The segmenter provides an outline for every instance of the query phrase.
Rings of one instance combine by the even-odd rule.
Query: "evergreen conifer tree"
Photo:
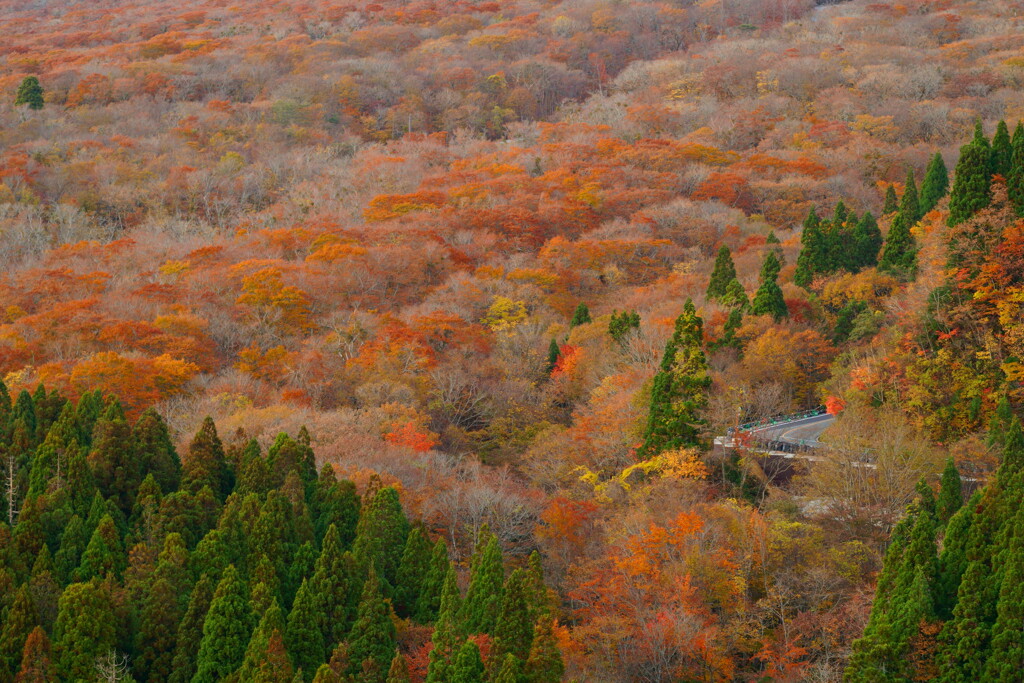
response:
[[[179,487],[181,479],[181,462],[172,442],[166,423],[155,409],[149,407],[137,420],[132,430],[132,436],[137,456],[140,460],[141,471],[145,474],[152,474],[164,494],[170,493]]]
[[[486,679],[486,672],[481,657],[479,648],[473,640],[467,640],[459,650],[452,672],[451,683],[484,683]]]
[[[289,683],[295,675],[283,641],[284,623],[283,613],[275,599],[264,613],[249,641],[242,664],[237,673],[238,680],[265,683]]]
[[[955,169],[952,189],[950,195],[948,225],[953,227],[971,218],[975,213],[989,204],[991,200],[990,149],[983,137],[979,140],[977,136],[974,140],[960,149],[960,156]]]
[[[56,668],[52,662],[51,643],[45,632],[40,626],[36,626],[25,641],[19,669],[13,683],[49,683],[58,680]]]
[[[319,598],[313,583],[304,579],[295,597],[294,603],[288,616],[285,637],[286,646],[296,667],[305,672],[314,672],[325,658],[324,640],[321,614],[318,609]]]
[[[1008,196],[1018,215],[1024,217],[1024,123],[1018,122],[1014,132],[1011,144],[1011,154],[1010,167],[1006,177]]]
[[[548,376],[553,372],[561,355],[561,349],[556,339],[552,338],[549,344],[545,368],[545,372]]]
[[[570,328],[575,327],[592,322],[589,310],[585,303],[581,302],[575,310],[570,323]]]
[[[183,465],[182,488],[196,493],[205,486],[209,486],[219,500],[224,500],[234,487],[233,476],[227,462],[222,444],[219,438],[212,418],[207,417],[190,444],[188,457]]]
[[[522,661],[511,654],[507,654],[501,662],[493,679],[493,683],[520,683],[525,679]]]
[[[786,306],[782,291],[777,281],[778,275],[781,267],[773,251],[768,251],[763,262],[760,275],[760,285],[751,304],[751,314],[756,315],[771,315],[777,322],[788,317],[788,310]]]
[[[406,658],[397,650],[389,668],[386,683],[410,683],[410,677]]]
[[[883,217],[889,215],[897,211],[899,207],[898,198],[894,185],[890,184],[887,189],[885,194],[882,212]]]
[[[912,277],[916,269],[916,258],[917,252],[914,238],[910,232],[911,224],[901,209],[895,217],[886,236],[884,247],[878,266],[879,271],[888,272],[905,277]]]
[[[192,590],[185,614],[178,627],[171,675],[169,679],[170,683],[190,683],[196,671],[197,659],[203,634],[203,627],[213,597],[214,583],[207,574],[203,574]]]
[[[368,578],[365,584],[359,605],[357,617],[348,638],[350,649],[349,655],[353,674],[362,671],[373,671],[377,674],[368,680],[363,676],[367,683],[384,683],[396,646],[396,634],[389,603],[382,596],[375,569],[370,565]]]
[[[481,633],[492,634],[501,604],[504,580],[504,569],[502,553],[496,536],[485,527],[481,532],[481,540],[487,539],[482,552],[477,556],[471,569],[470,582],[465,600],[462,605],[461,621],[468,634]]]
[[[710,382],[706,358],[702,349],[703,337],[703,321],[697,314],[692,301],[688,299],[685,303],[683,313],[677,318],[673,335],[667,343],[659,371],[654,377],[648,419],[640,452],[641,457],[651,457],[664,451],[699,444],[703,422],[700,414],[707,401],[707,392]]]
[[[395,488],[388,486],[380,489],[364,507],[359,522],[352,552],[363,567],[373,564],[378,574],[378,578],[387,584],[388,590],[395,585],[396,577],[403,553],[410,526],[400,503],[398,493]]]
[[[429,662],[426,683],[450,683],[459,639],[460,626],[458,622],[458,615],[461,609],[461,598],[456,581],[454,569],[449,567],[443,586],[440,609],[432,637],[433,647],[429,654]]]
[[[927,168],[925,177],[922,183],[920,193],[920,210],[922,215],[927,213],[934,209],[939,202],[946,194],[949,188],[949,179],[948,172],[942,155],[937,152],[933,157]]]
[[[97,579],[87,582],[68,585],[60,599],[54,634],[54,648],[61,680],[74,681],[95,681],[95,659],[116,646],[116,618],[110,595]]]
[[[720,298],[720,303],[725,306],[742,313],[746,312],[750,304],[749,299],[743,287],[735,277],[728,285],[725,294]]]
[[[525,666],[526,672],[526,678],[529,683],[560,683],[564,674],[564,662],[554,634],[554,623],[550,616],[539,619],[536,625],[530,653]]]
[[[952,458],[948,458],[941,477],[940,492],[936,506],[937,515],[940,522],[945,525],[950,519],[961,507],[963,502],[961,478]]]
[[[736,272],[730,250],[727,246],[722,245],[718,251],[712,272],[706,292],[708,299],[717,299],[721,297],[725,294],[729,283],[736,278]]]
[[[422,624],[433,623],[438,615],[444,583],[450,567],[447,546],[443,538],[439,538],[433,547],[429,566],[424,576],[416,606],[416,613],[415,620]]]
[[[854,264],[853,271],[876,266],[883,241],[882,235],[877,223],[871,212],[866,212],[857,223],[852,233],[853,241],[851,250]]]
[[[506,581],[501,607],[494,631],[494,639],[490,657],[492,662],[499,664],[503,662],[506,654],[511,654],[520,660],[525,660],[529,655],[533,635],[534,621],[528,601],[528,590],[529,574],[525,569],[515,569]]]
[[[1012,143],[1006,122],[1004,120],[1000,120],[997,125],[996,131],[991,142],[991,173],[1000,175],[1006,178],[1011,168],[1012,148]]]
[[[429,570],[433,547],[422,528],[415,526],[410,530],[401,562],[398,569],[394,594],[394,607],[397,614],[404,618],[411,617],[416,610],[423,582]]]
[[[900,212],[904,217],[910,227],[911,227],[919,221],[922,215],[919,197],[914,174],[912,169],[908,169],[906,177],[904,191],[900,203]]]
[[[27,105],[31,110],[41,110],[44,106],[44,93],[37,76],[28,76],[24,78],[19,86],[14,102],[15,106]]]
[[[801,237],[802,248],[798,256],[794,278],[794,283],[805,289],[809,287],[817,273],[825,272],[827,256],[827,245],[820,218],[817,215],[813,205],[803,223],[803,231]]]
[[[233,565],[227,567],[216,589],[203,625],[203,634],[198,654],[197,671],[192,683],[214,683],[222,680],[239,668],[245,655],[245,651],[253,630],[253,619],[248,588]]]
[[[17,668],[23,653],[23,647],[29,635],[36,626],[38,619],[33,599],[27,583],[19,587],[15,593],[11,605],[7,609],[0,631],[0,673],[14,672]]]

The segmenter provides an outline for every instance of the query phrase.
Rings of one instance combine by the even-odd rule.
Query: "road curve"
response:
[[[794,421],[750,429],[748,433],[761,439],[811,447],[816,447],[821,445],[818,440],[823,431],[834,422],[835,416],[826,413],[809,417]]]

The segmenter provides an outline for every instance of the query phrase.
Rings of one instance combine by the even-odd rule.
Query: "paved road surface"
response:
[[[800,445],[815,447],[819,445],[818,439],[824,430],[834,422],[834,415],[822,414],[783,424],[768,426],[750,430],[750,433],[760,438]]]

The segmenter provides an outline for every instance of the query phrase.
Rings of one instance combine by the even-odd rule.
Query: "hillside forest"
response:
[[[1024,473],[1024,7],[1019,0],[672,0],[338,1],[0,0],[0,681],[273,681],[403,683],[1017,681],[1024,645]],[[743,426],[822,407],[832,418],[811,458],[767,457]]]

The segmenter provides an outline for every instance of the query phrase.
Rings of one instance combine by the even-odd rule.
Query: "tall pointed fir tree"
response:
[[[396,633],[390,605],[382,596],[375,569],[371,566],[364,587],[358,610],[357,618],[348,636],[350,664],[350,670],[353,675],[361,673],[360,680],[366,683],[384,683],[396,648]]]
[[[452,672],[450,683],[486,683],[486,673],[478,645],[473,640],[466,640],[459,651]]]
[[[897,211],[899,206],[898,201],[898,197],[894,185],[890,184],[887,188],[884,198],[882,213],[883,216],[889,215]]]
[[[945,526],[951,518],[963,506],[962,482],[959,472],[952,458],[948,458],[941,477],[940,490],[936,506],[936,511],[939,522]]]
[[[560,346],[555,338],[552,338],[549,344],[545,368],[545,372],[548,376],[553,372],[557,365],[558,361],[561,356],[561,350]]]
[[[116,646],[117,629],[113,603],[108,591],[97,579],[88,582],[72,584],[66,588],[60,598],[54,634],[54,648],[61,680],[74,681],[95,681],[95,660]]]
[[[459,614],[461,610],[461,597],[457,584],[454,569],[450,567],[446,575],[442,592],[440,609],[432,636],[433,647],[430,651],[426,683],[449,683],[451,677],[460,637]]]
[[[673,335],[667,343],[659,370],[653,380],[648,418],[639,455],[647,459],[665,451],[699,444],[704,423],[701,413],[707,402],[707,393],[711,380],[703,348],[703,320],[697,315],[693,302],[689,299],[685,303],[683,313],[677,318]]]
[[[794,276],[794,283],[805,289],[809,288],[815,276],[824,270],[826,258],[826,240],[820,219],[816,213],[815,207],[813,205],[803,223],[803,230],[801,236],[802,247],[797,260],[796,270]]]
[[[736,276],[735,266],[729,248],[723,244],[718,251],[706,293],[708,299],[719,299],[724,295],[729,284]]]
[[[1006,177],[1010,171],[1012,154],[1012,142],[1005,120],[1000,120],[997,125],[996,131],[991,142],[991,153],[990,162],[992,175],[996,174]]]
[[[976,134],[975,138],[969,143],[961,148],[959,159],[955,168],[953,184],[950,195],[948,225],[953,227],[971,218],[975,213],[989,204],[991,200],[991,170],[990,161],[991,153],[987,140]]]
[[[183,465],[182,488],[196,493],[205,486],[209,486],[216,496],[223,501],[234,487],[233,475],[226,459],[222,444],[217,434],[216,427],[212,419],[207,416],[190,444],[188,456]]]
[[[778,277],[781,267],[773,251],[768,251],[764,259],[760,274],[760,283],[751,305],[751,314],[756,315],[771,315],[775,321],[779,321],[788,317],[788,311],[781,288],[778,283]]]
[[[258,683],[290,683],[294,675],[294,670],[283,641],[284,621],[283,614],[275,599],[264,613],[248,644],[242,664],[236,675],[239,681]]]
[[[894,218],[885,239],[884,247],[878,265],[878,270],[909,279],[913,277],[916,271],[917,251],[915,241],[910,232],[912,224],[901,208]]]
[[[389,668],[386,683],[410,683],[410,676],[406,659],[400,652],[396,651]]]
[[[922,215],[926,214],[931,211],[948,192],[949,184],[948,172],[942,155],[937,151],[929,163],[920,191],[920,211]]]
[[[558,683],[562,680],[564,673],[564,662],[554,632],[554,621],[549,615],[539,619],[536,625],[529,655],[525,665],[527,680],[531,683]]]
[[[433,547],[428,568],[423,579],[417,601],[414,620],[422,624],[433,623],[438,616],[445,579],[450,567],[447,546],[443,538],[439,538]]]
[[[847,247],[851,251],[855,267],[854,272],[877,265],[880,250],[883,243],[883,238],[877,222],[871,212],[865,212],[853,230],[853,244]]]
[[[19,669],[13,683],[49,683],[58,680],[57,671],[52,659],[51,643],[42,627],[36,626],[25,641]]]
[[[202,639],[203,627],[213,596],[214,584],[212,580],[207,574],[203,574],[192,590],[186,611],[177,631],[174,656],[172,660],[172,672],[169,679],[169,683],[189,683],[195,675],[199,650]]]
[[[1018,122],[1013,135],[1011,145],[1011,158],[1010,167],[1006,179],[1009,198],[1016,211],[1018,216],[1024,216],[1024,123]]]
[[[585,303],[581,302],[575,310],[570,323],[570,328],[576,327],[581,325],[590,323],[592,321],[588,307]]]
[[[386,594],[389,594],[396,581],[396,577],[403,553],[410,526],[400,503],[398,492],[394,487],[389,486],[379,489],[373,497],[366,502],[358,524],[356,538],[351,551],[363,568],[373,564],[377,571],[379,579],[386,584]]]
[[[241,665],[254,627],[248,587],[232,564],[226,569],[214,595],[203,626],[203,636],[198,654],[197,671],[192,683],[216,683],[234,672]]]
[[[502,553],[496,536],[485,528],[481,533],[486,539],[486,544],[472,568],[467,594],[462,606],[461,620],[467,634],[482,633],[492,634],[500,608],[504,581],[504,573]]]

